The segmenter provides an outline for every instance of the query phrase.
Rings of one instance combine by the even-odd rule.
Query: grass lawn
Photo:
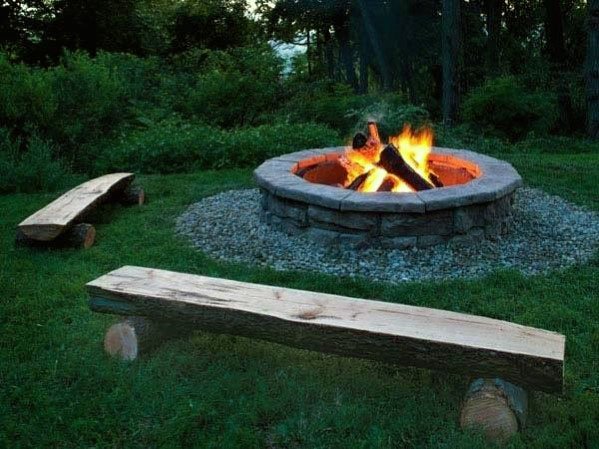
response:
[[[250,169],[181,175],[140,177],[150,200],[146,206],[125,209],[107,206],[97,216],[98,243],[88,251],[70,250],[43,251],[13,248],[14,230],[17,223],[58,195],[0,195],[0,447],[172,448],[181,447],[216,448],[484,448],[489,446],[476,432],[461,432],[457,423],[459,405],[469,380],[465,377],[320,354],[242,338],[198,333],[191,339],[167,343],[151,355],[129,364],[108,358],[101,349],[103,333],[116,317],[91,313],[88,306],[83,284],[126,263],[247,281],[473,313],[565,333],[567,337],[566,390],[563,397],[532,393],[528,428],[509,442],[509,446],[532,448],[599,448],[599,260],[561,272],[526,278],[515,272],[502,271],[480,280],[393,285],[303,273],[281,273],[251,266],[217,263],[194,250],[173,232],[175,217],[194,201],[220,191],[252,185]],[[514,163],[527,182],[598,210],[599,155],[510,154],[504,157]]]

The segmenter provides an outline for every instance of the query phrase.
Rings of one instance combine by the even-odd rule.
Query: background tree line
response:
[[[508,151],[526,149],[594,151],[595,145],[575,137],[599,137],[599,0],[528,0],[519,2],[508,0],[294,0],[258,1],[255,12],[242,0],[0,0],[0,191],[53,188],[69,173],[91,174],[109,169],[167,172],[230,166],[253,166],[266,157],[304,146],[332,144],[346,140],[367,116],[379,119],[383,132],[395,132],[405,123],[445,123],[435,131],[441,143],[475,145]],[[306,49],[292,59],[291,70],[285,71],[281,56],[275,49],[280,42],[292,42]]]

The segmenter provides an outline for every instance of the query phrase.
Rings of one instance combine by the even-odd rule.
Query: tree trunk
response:
[[[331,35],[328,26],[323,29],[324,43],[325,63],[326,63],[328,78],[332,80],[335,78],[335,65],[333,47]]]
[[[359,58],[360,62],[359,69],[359,94],[367,94],[369,86],[369,75],[370,55],[371,49],[368,43],[368,38],[366,32],[365,26],[363,24],[360,28],[359,47],[360,51]]]
[[[594,139],[599,139],[599,0],[589,0],[588,7],[588,39],[586,69],[586,86],[587,108],[587,132],[589,136]]]
[[[487,41],[487,64],[489,73],[496,76],[499,72],[499,41],[501,26],[501,8],[502,2],[499,0],[486,0],[486,9],[487,19],[486,23],[488,36]]]
[[[312,53],[311,48],[311,44],[310,31],[308,28],[306,31],[306,54],[307,64],[308,76],[310,80],[312,75],[311,60]]]
[[[334,28],[337,39],[339,43],[339,48],[340,58],[344,68],[346,80],[349,85],[357,92],[357,80],[355,72],[353,57],[350,41],[350,33],[349,24],[345,22],[335,24]]]
[[[459,77],[460,55],[461,40],[460,17],[460,0],[443,0],[442,25],[442,55],[443,77],[443,99],[442,103],[443,115],[443,121],[445,125],[451,126],[455,123],[457,116],[459,101]]]
[[[389,67],[379,39],[379,35],[375,25],[373,22],[369,7],[364,0],[358,0],[357,2],[363,22],[365,30],[369,40],[372,49],[375,55],[381,76],[383,90],[390,91],[392,86]]]
[[[572,126],[572,118],[573,110],[571,97],[564,72],[567,68],[566,57],[567,57],[564,40],[562,7],[560,0],[544,0],[544,3],[546,15],[545,19],[546,49],[551,66],[551,70],[553,78],[556,84],[557,98],[558,102],[559,120],[558,126],[561,132],[570,133]]]

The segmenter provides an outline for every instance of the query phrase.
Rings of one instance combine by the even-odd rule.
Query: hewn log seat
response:
[[[129,316],[142,316],[175,328],[186,322],[199,330],[257,338],[305,349],[477,376],[500,377],[520,385],[547,392],[562,392],[565,337],[556,333],[488,318],[440,310],[241,282],[132,266],[126,266],[109,273],[87,284],[91,310]]]
[[[80,222],[84,215],[100,203],[110,199],[115,199],[128,204],[143,204],[144,196],[143,190],[137,187],[131,189],[130,185],[135,175],[131,173],[112,173],[88,181],[70,190],[20,223],[17,229],[17,243],[30,244],[35,247],[46,242],[56,242],[60,244],[81,245],[87,248],[93,244],[95,231],[92,225],[86,224],[84,235],[81,227],[76,229],[76,224]]]

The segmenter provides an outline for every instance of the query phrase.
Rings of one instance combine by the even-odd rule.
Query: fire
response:
[[[390,137],[389,143],[395,147],[390,149],[381,142],[375,123],[371,122],[368,126],[369,134],[365,145],[360,148],[348,149],[345,154],[346,164],[348,170],[347,187],[363,192],[391,191],[396,192],[413,192],[417,190],[408,181],[397,176],[395,172],[391,173],[382,166],[381,157],[383,151],[393,153],[396,149],[399,154],[398,159],[402,160],[410,167],[406,170],[413,170],[421,178],[421,182],[429,183],[432,188],[435,184],[427,161],[432,148],[433,136],[431,129],[424,129],[414,132],[409,125],[404,126],[403,132],[396,136]]]

